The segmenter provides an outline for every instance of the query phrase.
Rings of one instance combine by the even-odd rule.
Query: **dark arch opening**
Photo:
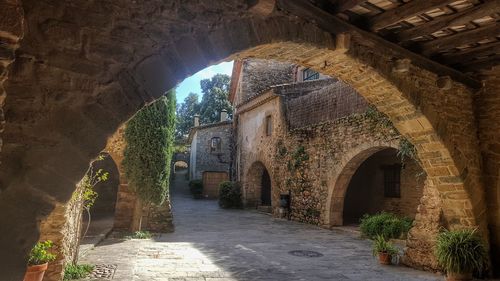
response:
[[[424,181],[423,171],[417,162],[411,159],[406,159],[402,164],[397,150],[393,148],[387,148],[373,154],[364,161],[361,164],[356,170],[351,179],[348,186],[344,201],[343,221],[344,225],[358,224],[360,219],[365,214],[373,214],[384,211],[407,217],[414,218],[417,211],[417,208],[423,193]]]
[[[271,179],[267,169],[264,168],[261,181],[261,205],[266,206],[271,206]]]

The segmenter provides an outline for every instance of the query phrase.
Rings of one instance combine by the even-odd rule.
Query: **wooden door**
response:
[[[204,172],[203,175],[203,196],[211,199],[215,199],[218,198],[219,192],[219,184],[224,181],[228,181],[229,180],[228,173],[226,172]]]

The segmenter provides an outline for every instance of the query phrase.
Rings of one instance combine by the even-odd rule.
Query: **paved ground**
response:
[[[96,264],[114,264],[118,266],[112,280],[128,281],[133,280],[203,281],[256,280],[262,281],[273,280],[304,280],[308,281],[323,280],[443,280],[442,276],[431,273],[414,270],[403,266],[382,266],[371,256],[370,242],[358,238],[352,233],[340,230],[326,230],[305,224],[274,219],[267,215],[247,210],[220,210],[215,201],[192,200],[183,176],[178,176],[172,189],[174,213],[175,232],[161,235],[151,240],[128,240],[108,238],[80,261]],[[294,256],[288,253],[294,250],[303,250],[319,252],[324,256],[314,257]]]

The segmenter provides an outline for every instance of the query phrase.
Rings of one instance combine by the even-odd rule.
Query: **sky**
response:
[[[201,94],[200,81],[204,79],[210,78],[219,73],[224,74],[231,76],[232,73],[233,61],[228,62],[223,62],[217,65],[210,66],[185,79],[185,80],[178,85],[176,89],[177,103],[182,103],[187,95],[191,92],[199,94],[199,98],[201,99]]]

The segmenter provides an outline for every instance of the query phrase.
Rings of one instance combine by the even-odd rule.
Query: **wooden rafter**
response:
[[[313,22],[321,28],[333,34],[347,33],[351,34],[353,38],[369,47],[379,50],[393,57],[401,59],[410,59],[412,64],[435,73],[440,76],[449,76],[453,79],[461,82],[473,88],[478,88],[482,85],[478,81],[456,70],[438,63],[423,56],[412,52],[396,44],[390,42],[373,33],[365,31],[313,5],[307,0],[278,0],[279,8],[308,21]]]
[[[400,32],[397,35],[398,40],[403,41],[407,41],[414,38],[430,34],[450,26],[464,25],[473,20],[477,19],[500,12],[500,0],[488,0],[481,4],[473,7],[456,13],[442,16],[425,23]]]
[[[358,5],[366,1],[367,0],[337,0],[339,1],[335,1],[334,8],[334,13],[340,13],[353,8]]]
[[[442,7],[454,1],[452,0],[431,0],[417,1],[415,0],[396,8],[387,11],[370,19],[369,22],[369,29],[375,31],[386,27],[390,25],[404,20],[411,17],[416,16],[423,13],[433,9]]]
[[[500,35],[500,22],[495,22],[495,23],[483,26],[478,28],[456,33],[456,34],[445,36],[428,41],[421,44],[422,53],[425,55],[431,55],[440,51],[445,51],[450,49],[468,44],[474,43],[482,40],[495,37]]]
[[[466,62],[478,57],[493,54],[500,54],[500,41],[484,44],[474,48],[470,48],[465,50],[453,53],[445,54],[442,57],[442,61],[447,64],[456,64]]]
[[[489,56],[489,57],[476,60],[467,63],[459,68],[465,72],[476,72],[483,69],[487,69],[500,64],[500,55],[496,54],[498,55]]]

